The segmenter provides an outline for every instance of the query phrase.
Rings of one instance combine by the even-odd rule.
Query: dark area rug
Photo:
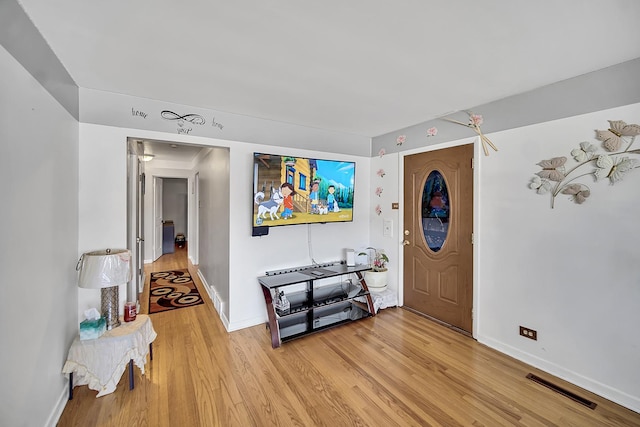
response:
[[[149,299],[149,314],[155,313],[202,304],[203,300],[196,287],[187,269],[151,273]]]

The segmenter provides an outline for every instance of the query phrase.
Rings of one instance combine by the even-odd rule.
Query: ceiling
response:
[[[144,140],[135,140],[143,144],[143,152],[148,155],[153,155],[151,161],[155,161],[154,165],[157,164],[158,159],[159,160],[185,163],[191,165],[202,150],[207,150],[210,148],[204,146],[168,141],[146,139]]]
[[[107,1],[65,0],[20,0],[22,6],[79,87],[101,90],[325,129],[373,137],[419,123],[640,57],[640,1],[634,0],[502,0],[464,1],[406,0],[326,0],[321,2],[248,0],[222,1],[111,0]]]

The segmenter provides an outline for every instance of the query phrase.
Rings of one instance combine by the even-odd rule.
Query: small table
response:
[[[69,401],[73,396],[73,378],[75,372],[77,379],[76,385],[87,385],[90,389],[98,391],[96,398],[114,392],[125,369],[129,364],[129,389],[134,389],[133,372],[134,362],[144,374],[147,353],[153,359],[152,343],[157,336],[148,315],[138,314],[135,320],[131,322],[121,322],[120,326],[106,332],[100,338],[88,340],[80,340],[78,335],[72,344],[65,363],[62,372],[70,374]]]

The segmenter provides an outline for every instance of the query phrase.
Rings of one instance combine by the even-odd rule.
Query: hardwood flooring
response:
[[[640,415],[486,347],[471,339],[401,308],[384,309],[376,316],[286,343],[280,348],[272,350],[268,331],[261,325],[230,333],[226,332],[193,267],[188,266],[206,304],[150,315],[158,336],[154,344],[154,360],[147,363],[144,377],[135,367],[135,389],[128,391],[126,371],[114,393],[100,398],[85,386],[75,388],[73,400],[68,402],[58,426],[435,426],[640,426]],[[592,410],[525,378],[530,371],[598,404]],[[178,250],[176,254],[164,256],[145,269],[159,271],[186,267],[186,250]],[[141,300],[143,314],[148,304],[148,278]]]

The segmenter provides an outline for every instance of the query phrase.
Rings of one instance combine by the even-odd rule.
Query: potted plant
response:
[[[365,251],[359,253],[359,255],[367,255],[370,264],[373,270],[364,272],[364,278],[370,291],[375,292],[384,290],[387,286],[387,275],[388,271],[387,266],[389,259],[383,250],[371,247],[367,247]]]

